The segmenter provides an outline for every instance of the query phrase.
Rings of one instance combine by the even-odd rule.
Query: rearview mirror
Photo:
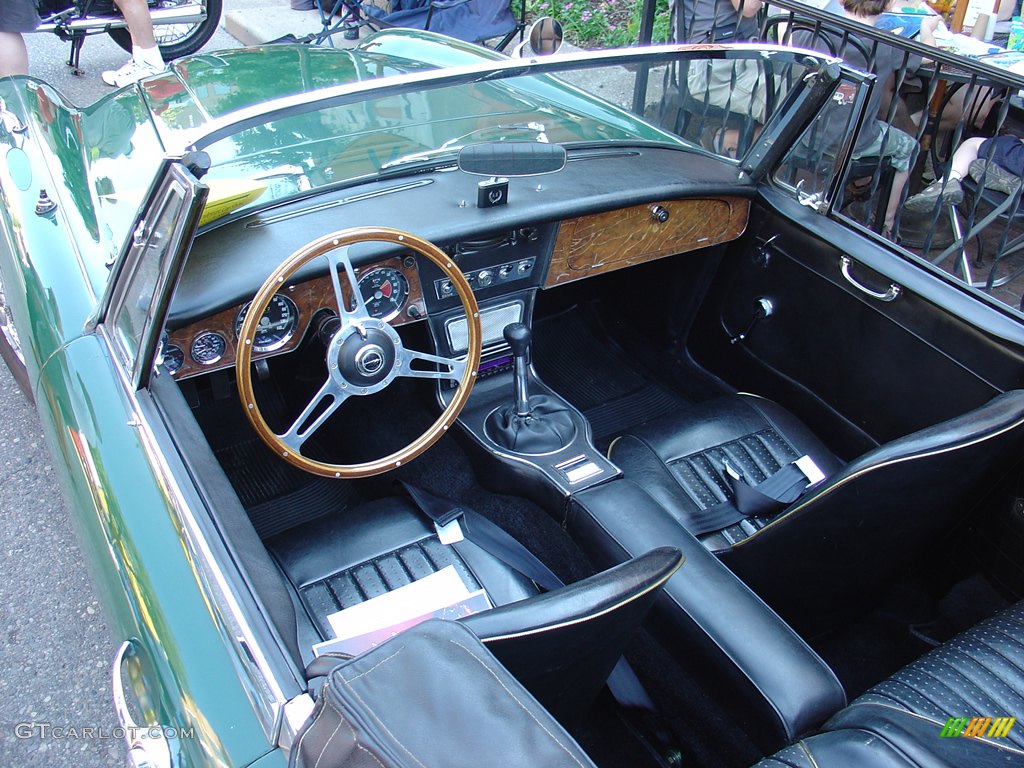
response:
[[[536,142],[492,142],[465,146],[460,151],[458,157],[458,166],[460,170],[470,174],[494,177],[519,177],[546,174],[560,171],[566,165],[566,151],[561,145]]]

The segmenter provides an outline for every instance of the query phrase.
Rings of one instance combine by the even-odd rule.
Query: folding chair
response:
[[[375,31],[385,28],[406,28],[428,30],[468,42],[482,44],[486,41],[501,38],[494,48],[500,51],[525,29],[525,0],[426,0],[396,0],[387,12],[360,0],[316,0],[323,29],[313,37],[312,43],[333,45],[331,37],[339,31],[346,32],[365,26]],[[512,12],[515,4],[517,13]]]
[[[955,239],[953,243],[932,260],[933,264],[940,265],[952,255],[956,254],[956,266],[964,282],[973,287],[989,290],[1004,285],[1024,273],[1024,266],[1016,268],[1001,277],[995,276],[1002,261],[1024,249],[1024,234],[1009,240],[1010,223],[1024,223],[1024,206],[1022,202],[1020,185],[1011,196],[980,185],[968,175],[961,180],[965,195],[965,200],[974,198],[974,205],[964,204],[968,211],[966,232],[956,205],[949,205],[949,215]],[[971,261],[966,244],[974,237],[978,237],[978,250],[974,262],[975,266],[980,266],[982,254],[982,234],[996,219],[1003,219],[1005,224],[989,274],[985,280],[974,280]],[[978,221],[973,220],[978,201],[984,201],[993,209]]]

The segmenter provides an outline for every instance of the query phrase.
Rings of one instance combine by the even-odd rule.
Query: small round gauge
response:
[[[358,283],[361,294],[370,315],[375,318],[390,320],[399,314],[409,295],[409,283],[403,274],[397,269],[389,267],[381,267],[368,272],[361,277]]]
[[[253,350],[258,353],[274,351],[284,346],[293,336],[298,325],[299,310],[292,300],[281,294],[275,294],[271,299],[259,322],[253,342]],[[240,336],[241,329],[251,303],[245,305],[236,317],[234,328],[236,337]]]
[[[169,373],[174,374],[181,368],[184,362],[184,353],[181,348],[173,344],[166,344],[163,349],[163,363]]]
[[[211,331],[205,331],[194,338],[190,350],[190,355],[194,361],[202,365],[211,365],[219,361],[224,355],[226,348],[226,339],[219,333]]]

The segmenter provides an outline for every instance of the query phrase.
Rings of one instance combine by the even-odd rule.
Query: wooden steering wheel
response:
[[[285,461],[316,475],[339,478],[356,478],[381,474],[401,466],[424,452],[446,432],[465,404],[475,382],[481,351],[481,330],[478,306],[468,282],[453,261],[435,245],[410,233],[383,227],[358,227],[338,231],[308,243],[286,259],[264,282],[250,305],[240,331],[236,367],[238,389],[247,416],[260,438]],[[284,433],[278,434],[268,426],[258,406],[252,384],[252,350],[261,317],[274,296],[298,270],[319,257],[328,261],[340,325],[326,347],[327,380]],[[384,320],[372,317],[361,295],[349,253],[350,246],[365,242],[386,242],[406,247],[436,264],[454,286],[468,320],[468,354],[459,360],[407,349],[395,329]],[[303,445],[348,397],[370,395],[385,389],[397,377],[444,379],[459,382],[455,396],[432,425],[408,445],[380,459],[357,464],[333,464],[315,460],[301,454]]]

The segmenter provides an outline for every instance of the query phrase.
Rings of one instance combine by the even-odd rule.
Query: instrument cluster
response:
[[[169,333],[163,346],[163,364],[175,378],[185,378],[234,365],[239,334],[252,302],[246,302]],[[302,283],[290,285],[274,295],[260,319],[253,346],[254,357],[259,358],[290,351],[296,347],[305,335],[314,316],[323,310],[337,312],[337,302],[330,277],[325,275]],[[414,321],[427,315],[415,259],[396,257],[355,270],[360,295],[368,314],[396,325]],[[349,307],[354,305],[347,283],[342,283],[343,294]]]

